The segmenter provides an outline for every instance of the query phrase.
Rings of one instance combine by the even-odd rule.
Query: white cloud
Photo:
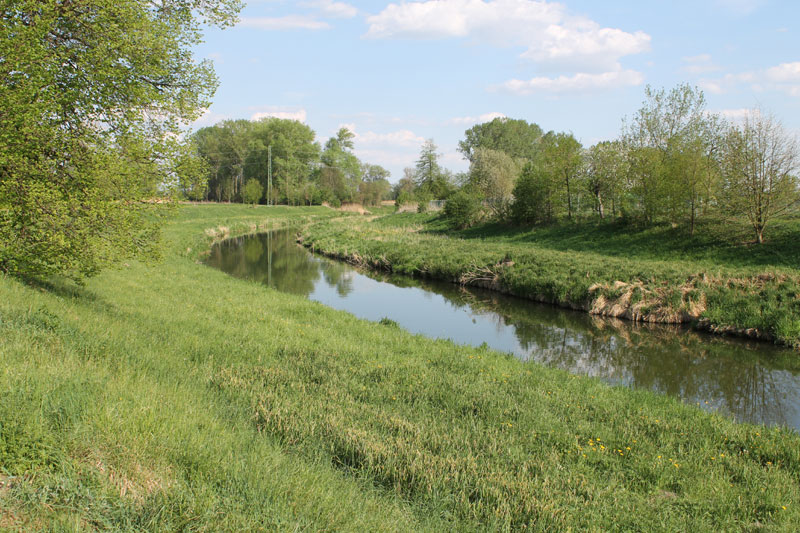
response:
[[[743,108],[738,108],[734,109],[724,109],[716,112],[724,118],[730,121],[735,121],[737,122],[742,120],[749,115],[753,113],[753,109]]]
[[[197,129],[208,126],[211,126],[229,118],[228,116],[220,113],[213,112],[209,109],[205,109],[201,116],[191,124],[191,129]]]
[[[339,124],[339,128],[346,128],[355,134],[354,143],[357,146],[389,146],[411,148],[409,147],[417,148],[424,142],[424,138],[409,130],[405,129],[384,133],[379,133],[372,131],[368,131],[364,133],[359,133],[354,123]]]
[[[313,1],[307,1],[300,4],[305,7],[310,7],[318,9],[322,15],[333,18],[354,18],[358,13],[358,9],[348,3],[331,0],[315,0]]]
[[[507,116],[505,114],[497,112],[488,112],[490,113],[485,113],[477,117],[470,116],[462,117],[458,117],[454,118],[449,121],[450,124],[461,125],[470,125],[482,123],[489,122],[497,118],[504,118]]]
[[[777,83],[796,82],[800,82],[800,62],[794,62],[792,63],[784,63],[766,70],[767,78],[771,81]]]
[[[276,118],[289,120],[293,120],[305,123],[307,118],[307,113],[305,109],[294,110],[296,111],[276,110],[271,110],[254,113],[249,120],[257,120],[265,118]]]
[[[606,71],[618,68],[618,61],[622,57],[647,51],[650,47],[650,36],[640,31],[631,33],[615,28],[604,28],[587,17],[570,15],[562,4],[540,0],[426,0],[428,1],[390,4],[381,12],[367,18],[369,28],[365,36],[369,38],[396,38],[429,39],[454,37],[469,38],[498,45],[522,46],[526,48],[522,56],[543,65],[576,68],[586,71]]]
[[[326,22],[315,19],[316,18],[300,15],[290,15],[282,17],[242,17],[237,26],[241,27],[265,30],[288,30],[295,29],[318,30],[330,28],[330,25]]]
[[[560,94],[565,93],[588,92],[643,84],[644,76],[639,72],[631,70],[618,70],[599,74],[579,73],[572,76],[559,76],[554,78],[542,77],[535,77],[529,80],[512,79],[495,88],[522,95],[537,93],[543,93]]]
[[[721,70],[721,68],[713,63],[711,55],[707,54],[701,54],[696,56],[684,57],[682,59],[684,63],[683,71],[692,74],[702,74]]]
[[[800,96],[800,62],[790,62],[767,68],[762,70],[728,74],[720,78],[700,80],[699,86],[706,91],[717,94],[723,94],[741,85],[749,85],[750,89],[757,92],[772,91],[783,92],[794,97]]]

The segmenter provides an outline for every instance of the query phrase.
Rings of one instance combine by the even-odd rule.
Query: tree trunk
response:
[[[567,192],[568,210],[568,218],[571,222],[572,218],[572,208],[571,199],[570,182],[569,177],[565,175],[565,179]]]

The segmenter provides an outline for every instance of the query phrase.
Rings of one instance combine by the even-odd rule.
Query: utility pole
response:
[[[272,198],[271,194],[272,186],[272,162],[271,147],[271,143],[268,147],[268,188],[267,197],[268,201],[267,205],[269,206],[272,205]]]

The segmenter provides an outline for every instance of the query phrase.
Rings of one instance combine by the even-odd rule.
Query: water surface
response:
[[[773,425],[778,424],[800,429],[800,369],[796,352],[766,343],[740,340],[692,331],[682,326],[644,325],[593,316],[479,289],[464,288],[448,283],[360,271],[344,263],[313,255],[296,243],[293,231],[286,230],[230,239],[213,246],[207,263],[232,275],[265,284],[281,291],[297,294],[369,320],[389,318],[411,332],[477,346],[484,344],[501,351],[510,352],[523,361],[532,361],[599,378],[614,384],[646,388],[728,414],[739,420]]]

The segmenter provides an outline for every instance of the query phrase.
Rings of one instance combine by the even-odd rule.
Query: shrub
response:
[[[478,222],[482,216],[482,206],[479,197],[473,192],[462,189],[457,192],[450,197],[444,207],[444,216],[453,227],[460,229],[464,229],[472,226]]]

